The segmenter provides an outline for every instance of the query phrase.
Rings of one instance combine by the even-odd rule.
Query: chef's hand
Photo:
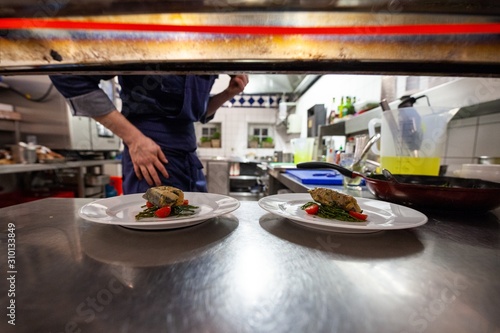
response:
[[[128,144],[129,151],[136,175],[140,180],[144,178],[150,186],[154,185],[158,186],[162,185],[158,172],[162,174],[164,177],[168,178],[169,176],[164,164],[168,163],[168,161],[161,149],[153,140],[143,135],[138,139]]]
[[[226,90],[228,94],[234,96],[241,93],[249,82],[248,75],[240,74],[242,75],[230,75],[230,81]]]
[[[113,111],[101,116],[94,117],[95,120],[99,122],[123,140],[128,147],[136,176],[141,180],[145,179],[150,186],[156,185],[157,186],[161,185],[161,181],[159,177],[158,172],[167,178],[169,177],[164,164],[169,163],[161,149],[154,141],[147,137],[133,125],[117,110]]]
[[[249,82],[248,75],[230,75],[230,81],[227,88],[221,92],[217,94],[210,97],[209,102],[207,108],[207,117],[213,116],[216,112],[224,103],[242,92],[248,83]]]

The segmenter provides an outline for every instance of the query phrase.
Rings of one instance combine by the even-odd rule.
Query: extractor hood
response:
[[[258,74],[250,74],[249,77],[250,78],[249,83],[245,89],[245,94],[271,94],[278,95],[280,94],[288,96],[287,101],[292,101],[299,97],[309,89],[316,81],[321,76],[319,75],[275,74],[268,75]]]
[[[283,101],[292,102],[298,99],[303,94],[319,79],[321,75],[305,74],[300,75],[296,74],[249,74],[249,82],[245,89],[245,95],[264,95],[281,96]],[[211,93],[217,93],[226,88],[229,81],[229,76],[221,76],[216,81]]]

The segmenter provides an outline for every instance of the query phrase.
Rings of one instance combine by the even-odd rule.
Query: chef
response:
[[[117,77],[121,87],[120,94],[123,103],[121,114],[106,93],[99,86],[101,80],[111,80],[114,76],[108,75],[91,76],[63,75],[55,75],[50,77],[54,85],[68,101],[72,108],[74,115],[92,117],[122,139],[125,147],[122,160],[123,174],[123,194],[142,193],[152,186],[167,185],[176,187],[184,191],[201,192],[207,191],[201,163],[196,155],[197,146],[194,123],[198,121],[206,123],[212,119],[217,111],[224,103],[243,91],[248,82],[248,75],[232,75],[226,89],[216,95],[210,96],[211,89],[218,75],[122,75]]]

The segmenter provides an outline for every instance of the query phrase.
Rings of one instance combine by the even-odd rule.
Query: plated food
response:
[[[367,220],[368,215],[364,214],[357,201],[353,196],[341,193],[331,189],[318,187],[308,191],[314,201],[306,202],[301,208],[311,215],[318,215],[319,217],[351,222],[363,222]]]
[[[100,199],[88,203],[79,210],[79,216],[88,221],[108,225],[117,225],[132,229],[145,230],[165,230],[181,228],[193,226],[223,215],[230,213],[235,210],[240,206],[240,202],[236,199],[228,196],[210,193],[192,192],[183,192],[185,205],[168,207],[173,211],[167,218],[159,218],[152,213],[150,217],[137,220],[136,217],[142,210],[146,210],[147,201],[144,197],[144,193],[129,194]],[[183,214],[175,215],[180,208]],[[196,206],[188,205],[194,202]],[[193,212],[185,211],[192,210]]]
[[[367,214],[367,220],[360,222],[351,222],[330,218],[324,218],[318,215],[307,214],[302,208],[306,202],[311,201],[311,193],[287,193],[282,194],[267,196],[260,199],[258,203],[260,207],[272,214],[298,225],[309,228],[333,232],[346,233],[369,233],[387,230],[391,230],[412,228],[420,226],[427,222],[427,217],[422,213],[411,208],[384,201],[370,199],[359,197],[355,198],[357,203],[363,211],[361,214]]]
[[[146,204],[142,206],[143,210],[136,215],[135,218],[137,220],[154,217],[161,218],[165,218],[171,216],[185,216],[194,215],[198,207],[196,206],[189,205],[189,201],[184,197],[184,192],[176,187],[168,186],[156,186],[148,189],[142,197],[146,200]]]

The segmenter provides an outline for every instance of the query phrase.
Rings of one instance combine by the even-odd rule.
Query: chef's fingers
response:
[[[158,170],[165,178],[169,178],[169,175],[164,165],[168,163],[168,160],[162,150],[158,147],[159,148],[157,152],[157,160],[156,158],[154,162],[153,160],[153,164],[156,170]]]
[[[241,74],[243,75],[236,75],[232,76],[232,81],[242,92],[248,83],[249,81],[249,80],[247,75]]]
[[[165,155],[161,149],[160,149],[158,153],[158,157],[161,162],[165,164],[169,163],[168,162],[168,160]]]
[[[168,163],[168,161],[164,155],[165,154],[161,153],[161,157],[159,153],[159,160],[155,161],[154,165],[157,171],[158,170],[165,178],[169,178],[169,175],[166,169],[164,164],[167,163]]]
[[[154,165],[152,164],[147,166],[147,172],[148,172],[147,176],[145,175],[146,180],[150,186],[154,184],[154,185],[158,186],[162,185],[161,179],[159,177],[156,169]]]
[[[232,77],[227,89],[225,90],[229,93],[234,96],[244,91],[244,89],[248,83],[248,79],[246,75],[237,75]]]
[[[136,175],[139,180],[142,180],[143,176],[142,178],[142,173],[140,167],[135,163],[133,163],[133,165],[134,171]]]

